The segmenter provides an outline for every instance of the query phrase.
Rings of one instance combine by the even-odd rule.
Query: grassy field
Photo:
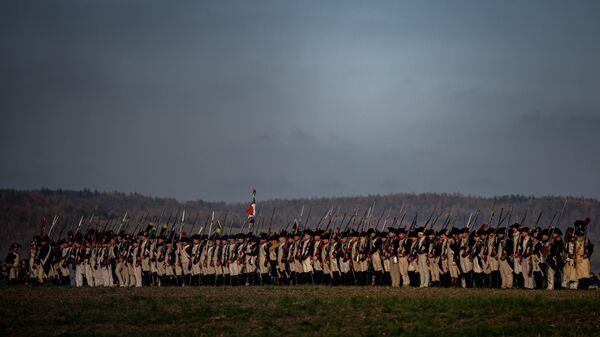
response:
[[[275,288],[268,287],[210,288],[153,288],[131,289],[107,288],[0,288],[0,336],[107,335],[258,336],[460,336],[471,335],[494,336],[600,336],[600,291],[553,291],[430,289],[349,288],[297,287]]]

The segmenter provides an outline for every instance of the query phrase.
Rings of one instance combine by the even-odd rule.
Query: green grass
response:
[[[120,335],[155,336],[159,335],[204,336],[437,336],[589,336],[600,335],[600,291],[548,291],[440,289],[338,288],[311,287],[261,288],[150,288],[138,289],[100,288],[18,288],[0,288],[0,335],[44,336],[53,335]]]

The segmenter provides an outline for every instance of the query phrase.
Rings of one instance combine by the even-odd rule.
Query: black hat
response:
[[[20,248],[22,246],[19,243],[15,242],[11,244],[10,249],[11,250],[16,248]]]
[[[510,229],[514,229],[516,228],[518,229],[521,225],[517,223],[515,223],[509,226]]]
[[[268,237],[267,233],[261,232],[259,235],[260,239],[263,240],[267,240],[268,238]]]
[[[563,234],[561,230],[559,229],[561,228],[554,228],[554,227],[550,229],[549,232],[553,234],[551,235],[561,235]]]
[[[321,238],[324,240],[326,240],[330,239],[330,234],[329,232],[325,232],[327,233],[323,234]]]
[[[426,236],[435,235],[435,230],[431,229],[427,229],[426,231],[425,229],[425,234]]]
[[[284,237],[286,237],[288,235],[287,231],[283,230],[279,233],[279,237],[278,235],[279,238]]]
[[[524,232],[530,233],[528,232],[530,232],[530,228],[525,226],[526,227],[521,227],[519,230],[519,232],[523,233]]]
[[[396,230],[396,234],[406,234],[406,229],[402,227],[397,229]]]
[[[460,235],[461,234],[465,233],[469,233],[469,229],[465,227],[463,227],[463,228],[459,230]]]
[[[312,236],[314,232],[310,229],[306,228],[308,229],[305,229],[303,232],[304,235],[308,235]]]
[[[507,229],[506,227],[498,227],[496,230],[496,234],[505,234]]]

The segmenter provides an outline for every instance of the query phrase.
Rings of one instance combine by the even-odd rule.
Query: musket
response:
[[[433,220],[430,225],[429,228],[434,228],[442,214],[444,213],[444,210],[442,210]]]
[[[476,212],[475,217],[473,218],[470,215],[470,219],[468,225],[467,223],[467,228],[468,228],[470,232],[474,226],[473,225],[477,226],[476,225],[477,220],[480,213],[480,209],[479,208]],[[474,220],[472,222],[471,219],[473,219]],[[472,216],[472,213],[471,214]]]
[[[306,229],[308,224],[308,220],[309,221],[312,209],[312,204],[309,208],[308,214],[304,225],[303,228]]]
[[[357,210],[356,209],[352,216],[348,219],[348,221],[344,227],[342,231],[346,231],[349,225],[354,218],[355,220],[355,218],[357,214]]]
[[[210,224],[208,234],[209,240],[212,234],[212,227],[214,220],[214,211],[212,211]]]
[[[368,208],[361,218],[359,222],[357,230],[360,232],[362,229],[363,221],[367,218],[371,208]]]
[[[103,234],[106,230],[108,226],[112,219],[112,216],[105,224],[103,228],[102,232]]]
[[[568,198],[567,200],[565,197],[565,201],[562,208],[560,213],[559,214],[556,222],[556,226],[554,227],[558,227],[558,226],[560,223],[560,219],[566,208]]]
[[[232,228],[233,224],[233,220],[230,220],[230,222],[227,235],[230,235],[231,233]]]
[[[538,216],[534,226],[535,229],[537,227],[539,223],[543,213],[541,212],[543,211],[540,211],[539,216]]]
[[[179,238],[181,238],[182,231],[183,229],[183,225],[185,221],[185,208],[182,213],[181,221],[180,223],[179,234]]]
[[[300,214],[298,220],[299,223],[301,223],[304,210],[304,203],[301,208]]]
[[[321,224],[324,218],[328,216],[331,210],[332,209],[328,209],[322,216],[319,220],[315,228],[319,228],[319,227]]]
[[[490,227],[492,222],[492,221],[495,215],[495,208],[497,200],[495,197],[493,200],[493,204],[491,208],[489,221],[487,223]]]
[[[528,199],[528,202],[527,207],[521,220],[519,223],[520,224],[524,226],[527,218],[529,209],[531,204],[531,199]]]
[[[276,207],[274,207],[273,210],[272,215],[269,222],[268,230],[268,234],[269,236],[271,235],[271,231],[274,215],[275,215]]]
[[[507,218],[509,219],[509,224],[510,222],[511,217],[508,216],[511,216],[512,215],[513,207],[511,206],[510,210],[509,210],[507,215],[504,216],[504,218],[500,219],[499,220],[498,226],[501,226]]]
[[[404,212],[399,222],[398,223],[398,227],[401,227],[402,225],[402,223],[407,213],[407,211],[404,211]]]
[[[128,213],[128,212],[127,210],[123,217],[116,232],[119,233],[122,227],[124,222],[126,221]],[[92,216],[93,218],[93,215]]]
[[[418,213],[417,211],[414,217],[408,230],[409,231],[413,229],[416,225],[418,217]]]
[[[433,211],[430,216],[425,223],[423,227],[426,228],[427,228],[427,227],[437,210],[437,206]]]
[[[341,226],[343,226],[344,221],[347,215],[348,214],[344,213],[342,219],[341,219],[339,227],[341,228]],[[327,227],[325,230],[326,232],[329,228],[329,223]]]
[[[440,231],[440,232],[445,230],[449,224],[451,220],[451,218],[452,212],[449,212],[447,217]]]
[[[63,232],[64,230],[67,226],[66,223],[65,225],[61,227],[61,229],[59,233],[58,239],[60,240],[62,237]]]
[[[376,231],[379,227],[379,225],[385,214],[385,209],[383,209],[381,214],[376,223],[374,227],[375,227]]]
[[[83,224],[84,217],[82,216],[77,226],[76,230],[75,235],[79,232],[82,222]]]
[[[384,231],[388,221],[391,213],[392,208],[391,206],[388,210],[388,212],[386,216],[386,218],[385,218],[380,231]],[[394,220],[396,219],[395,217]]]
[[[48,237],[51,238],[52,238],[52,233],[55,226],[58,221],[59,215],[55,215],[53,218],[51,226],[48,233]]]
[[[192,227],[190,231],[190,234],[192,234],[195,227],[196,226],[199,219],[199,213],[200,215],[199,211],[196,215],[196,216],[193,223]]]
[[[497,227],[498,227],[502,224],[501,223],[503,212],[503,206],[500,211],[500,213],[498,219],[498,223]]]
[[[223,222],[223,226],[225,226],[226,225],[227,215],[228,217],[228,212],[226,212],[224,218]],[[221,234],[225,228],[223,227],[221,229]]]

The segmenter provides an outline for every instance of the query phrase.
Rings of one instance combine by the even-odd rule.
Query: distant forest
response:
[[[303,224],[307,221],[308,227],[315,227],[320,218],[330,209],[336,215],[332,224],[338,226],[345,213],[347,221],[354,212],[358,218],[362,217],[370,206],[374,206],[371,221],[388,218],[388,225],[397,217],[396,227],[404,214],[402,226],[409,224],[416,218],[418,225],[423,225],[434,213],[434,218],[439,216],[438,227],[450,216],[456,218],[455,227],[463,226],[470,216],[480,211],[475,226],[489,222],[494,205],[492,225],[497,226],[501,211],[505,226],[522,220],[527,212],[525,224],[532,227],[539,217],[539,226],[548,227],[553,217],[561,229],[571,226],[574,220],[590,217],[592,221],[588,234],[593,241],[600,241],[600,230],[596,224],[600,214],[600,201],[593,199],[568,197],[564,213],[555,217],[563,207],[566,197],[529,197],[518,195],[501,196],[494,198],[486,198],[457,194],[431,193],[417,194],[404,193],[398,194],[327,198],[261,200],[259,193],[257,199],[257,226],[266,231],[270,223],[273,230],[283,228],[297,217],[304,206]],[[82,216],[85,220],[83,226],[97,226],[101,229],[106,223],[117,224],[126,212],[131,223],[139,222],[145,213],[145,225],[139,225],[140,229],[151,221],[165,223],[170,219],[172,223],[178,210],[178,218],[185,209],[186,218],[184,230],[190,231],[194,222],[198,223],[194,232],[202,226],[214,210],[216,219],[223,223],[224,231],[236,231],[245,219],[250,196],[247,203],[206,202],[201,200],[181,202],[171,198],[154,198],[135,193],[101,192],[88,190],[74,191],[44,189],[31,191],[5,190],[0,190],[0,217],[2,232],[0,236],[0,251],[4,254],[11,242],[19,242],[25,246],[34,234],[39,233],[43,217],[47,219],[46,231],[50,229],[52,218],[56,215],[61,215],[54,231],[55,235],[62,229],[66,232],[76,227]],[[94,218],[88,223],[93,213]]]

